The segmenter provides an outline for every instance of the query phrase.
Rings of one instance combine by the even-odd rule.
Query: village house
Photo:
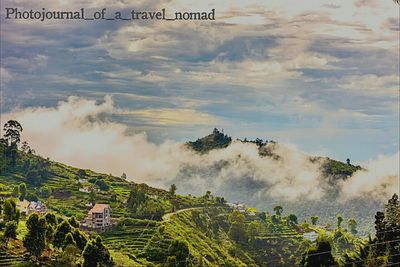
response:
[[[226,204],[234,210],[237,210],[242,213],[247,213],[247,207],[244,203],[236,202],[234,203],[228,203]]]
[[[88,193],[92,192],[91,191],[89,187],[81,187],[83,188],[79,188],[79,192]]]
[[[303,237],[311,242],[317,241],[315,240],[318,238],[318,234],[314,231],[309,231],[311,232],[307,232],[303,234]]]
[[[27,207],[27,213],[25,214],[39,213],[41,215],[45,215],[48,211],[48,210],[47,206],[43,203],[39,201],[30,201]]]
[[[83,226],[89,229],[95,230],[100,232],[111,226],[111,209],[108,204],[95,204],[91,210],[89,211],[84,223]]]

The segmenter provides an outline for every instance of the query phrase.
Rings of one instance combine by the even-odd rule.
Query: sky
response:
[[[158,145],[168,140],[179,142],[194,140],[211,132],[215,126],[235,138],[259,138],[277,141],[295,146],[308,153],[328,156],[344,161],[349,157],[354,162],[364,162],[382,155],[395,155],[399,148],[399,7],[390,0],[367,0],[293,1],[285,0],[217,1],[171,0],[113,1],[99,0],[55,1],[1,0],[1,106],[3,117],[12,118],[14,114],[47,110],[79,110],[79,106],[97,109],[95,119],[107,122],[133,136],[145,132],[147,139]],[[117,11],[166,9],[169,14],[179,11],[216,11],[216,21],[38,21],[5,19],[5,7],[16,7],[22,10],[52,10],[71,11],[83,8],[90,13],[106,7],[108,12]],[[101,146],[100,138],[81,139]],[[60,134],[58,129],[43,127],[47,130]],[[48,124],[45,116],[36,123]],[[58,112],[66,117],[70,113]]]

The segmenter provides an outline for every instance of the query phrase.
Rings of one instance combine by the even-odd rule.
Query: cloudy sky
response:
[[[88,103],[95,108],[107,107],[95,118],[123,127],[130,133],[146,132],[150,141],[161,144],[164,140],[185,141],[206,135],[215,127],[222,128],[235,138],[260,138],[294,144],[304,151],[345,160],[348,156],[358,163],[382,155],[394,155],[399,148],[399,7],[390,0],[337,0],[323,1],[261,0],[198,1],[190,0],[109,1],[105,0],[49,1],[1,0],[1,63],[2,113],[9,117],[27,110],[32,113],[39,107],[49,109],[66,107],[78,109],[77,104]],[[72,11],[84,7],[89,13],[106,7],[108,11],[155,10],[166,8],[168,14],[178,11],[208,11],[215,7],[217,20],[200,22],[164,21],[39,21],[5,19],[5,7],[16,7],[20,10],[40,9]]]

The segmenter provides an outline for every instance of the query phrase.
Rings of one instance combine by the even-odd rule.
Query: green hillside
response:
[[[168,191],[129,181],[123,178],[76,168],[35,155],[26,143],[18,148],[17,139],[0,139],[0,266],[211,266],[360,266],[355,263],[368,261],[367,266],[390,266],[398,261],[400,232],[400,207],[398,196],[394,195],[382,212],[377,212],[375,219],[376,238],[365,239],[357,236],[357,223],[353,218],[344,225],[342,216],[337,216],[336,226],[317,225],[318,217],[311,218],[312,224],[306,221],[300,223],[296,214],[285,214],[282,206],[275,206],[271,214],[256,210],[239,203],[226,203],[224,197],[212,195],[208,190],[203,196],[181,195],[176,194],[176,186],[172,184]],[[93,204],[109,204],[111,211],[111,226],[100,232],[83,226],[84,220]],[[213,135],[198,142],[199,152],[204,153],[208,150],[229,145],[231,139],[215,130]],[[343,176],[356,171],[358,167],[335,161],[329,161],[327,171],[334,175]],[[40,203],[46,204],[48,210],[27,214],[23,213],[23,203]],[[315,235],[315,240],[309,239],[310,235]],[[266,144],[261,141],[260,148]],[[327,265],[318,265],[324,261]]]

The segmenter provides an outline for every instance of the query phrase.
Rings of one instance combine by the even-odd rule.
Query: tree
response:
[[[169,266],[181,267],[185,267],[189,265],[188,259],[189,255],[189,249],[188,245],[185,241],[181,241],[181,240],[177,239],[173,240],[168,249],[169,256],[167,260],[169,262],[173,264]]]
[[[17,235],[17,230],[18,226],[16,222],[14,221],[10,221],[6,223],[4,231],[4,236],[6,240],[7,243],[9,239],[16,239]]]
[[[71,232],[72,228],[69,222],[65,220],[58,225],[55,231],[54,238],[54,243],[53,241],[54,246],[59,248],[63,246],[63,243],[67,234]]]
[[[164,208],[165,208],[161,203],[156,201],[152,199],[149,199],[143,203],[138,206],[136,210],[136,216],[139,218],[160,220],[164,214]]]
[[[20,141],[20,132],[24,131],[21,125],[18,121],[13,120],[9,120],[8,122],[4,124],[3,131],[4,129],[5,133],[4,137],[7,142],[9,146],[17,146]]]
[[[63,250],[61,255],[62,256],[57,259],[57,263],[60,264],[55,266],[65,266],[72,267],[81,266],[76,264],[76,260],[78,256],[81,253],[77,247],[73,245],[67,245]]]
[[[86,171],[82,169],[79,169],[78,173],[77,174],[79,178],[84,178],[86,175]]]
[[[337,215],[337,227],[340,228],[341,228],[341,224],[343,221],[343,217],[341,215]]]
[[[3,218],[5,222],[14,221],[19,222],[20,214],[20,213],[16,206],[16,202],[13,198],[9,198],[5,200],[3,207]]]
[[[65,238],[63,242],[63,246],[62,244],[63,249],[70,245],[76,246],[76,241],[74,239],[73,235],[70,233],[68,233]]]
[[[298,220],[297,222],[298,219],[296,215],[294,214],[290,214],[288,217],[289,221],[294,224],[298,224]]]
[[[350,218],[349,220],[348,218],[348,225],[349,229],[352,234],[357,234],[358,231],[356,230],[357,224],[357,223],[354,218]]]
[[[31,154],[33,154],[34,150],[29,146],[27,141],[23,141],[25,142],[22,142],[21,150],[26,153]]]
[[[387,256],[392,263],[396,262],[400,262],[400,257],[399,253],[400,245],[400,220],[399,222],[400,214],[400,202],[397,194],[394,194],[392,198],[388,202],[385,206],[384,212],[377,212],[375,219],[376,239],[377,243],[376,248],[376,254],[379,256]]]
[[[79,223],[74,216],[73,216],[69,218],[68,221],[71,226],[75,228],[79,228]]]
[[[126,172],[125,174],[124,172],[121,176],[122,179],[126,180],[127,178]]]
[[[32,169],[28,171],[26,177],[26,182],[27,180],[28,184],[35,185],[40,185],[42,181],[42,178],[39,172],[40,171],[36,169]]]
[[[265,212],[262,212],[258,214],[258,216],[262,221],[266,221],[266,219],[267,217]]]
[[[20,201],[23,201],[25,198],[26,200],[27,188],[25,183],[21,183],[19,186],[19,197]]]
[[[283,210],[282,206],[278,206],[280,205],[276,206],[275,206],[273,210],[274,210],[277,216],[280,216],[281,215]]]
[[[47,223],[45,217],[41,217],[36,213],[32,213],[29,217],[26,223],[27,229],[28,229],[27,233],[24,238],[23,242],[26,249],[30,254],[36,257],[36,260],[41,255],[46,246],[46,235]]]
[[[252,242],[255,240],[255,239],[260,233],[261,226],[259,222],[257,221],[252,221],[248,226],[247,232],[248,232],[249,241]]]
[[[55,214],[51,212],[48,212],[45,216],[46,221],[49,225],[56,226],[57,224],[57,219]]]
[[[169,187],[169,192],[171,195],[175,195],[177,188],[175,184],[171,184],[170,189]]]
[[[19,187],[18,185],[14,185],[12,188],[12,197],[17,198],[19,197]]]
[[[75,228],[72,234],[74,239],[76,243],[77,248],[82,251],[83,251],[88,241],[87,238],[83,232],[82,232],[77,228]]]
[[[145,193],[145,189],[141,186],[134,186],[131,190],[127,203],[128,208],[130,208],[135,213],[139,205],[145,202],[147,198]]]
[[[83,255],[84,260],[83,267],[112,266],[114,265],[111,257],[109,252],[105,246],[104,246],[100,237],[99,236],[95,239],[90,241],[86,245],[82,255]]]
[[[248,239],[246,228],[244,221],[245,216],[238,211],[236,210],[229,215],[228,219],[231,225],[230,226],[228,233],[229,237],[233,240],[237,242],[246,243]]]
[[[316,225],[319,218],[318,216],[311,216],[311,219],[312,225]]]
[[[327,237],[319,236],[317,239],[317,243],[316,245],[312,245],[303,255],[301,260],[300,265],[306,267],[320,267],[337,266],[337,264],[331,253],[332,249],[331,243],[325,238]]]
[[[248,234],[247,236],[246,228],[244,223],[237,222],[233,222],[230,227],[229,230],[228,234],[231,239],[237,242],[242,243],[246,243],[248,239]]]

